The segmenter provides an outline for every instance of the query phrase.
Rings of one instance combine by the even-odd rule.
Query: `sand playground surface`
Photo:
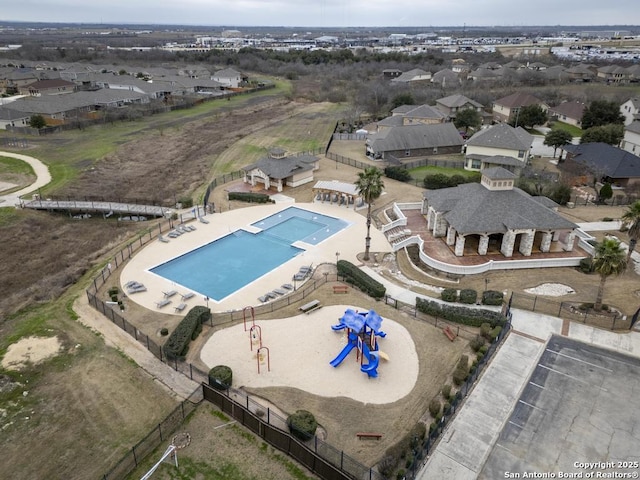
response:
[[[37,364],[49,358],[57,355],[60,351],[62,347],[58,337],[32,337],[21,339],[21,340],[10,345],[2,360],[2,367],[8,370],[19,370],[25,367],[29,364]]]
[[[327,306],[309,313],[289,318],[255,321],[261,330],[263,346],[269,349],[269,366],[265,357],[258,373],[257,345],[252,346],[249,329],[251,321],[247,321],[247,332],[242,323],[214,333],[202,348],[201,359],[209,368],[219,365],[227,365],[233,370],[233,388],[248,387],[256,388],[285,386],[295,388],[324,397],[347,397],[367,404],[382,404],[394,402],[409,394],[417,381],[419,370],[418,357],[414,343],[408,331],[397,322],[383,318],[381,329],[387,334],[385,338],[378,338],[379,350],[387,356],[389,360],[381,359],[378,368],[378,377],[371,378],[360,370],[360,364],[356,359],[356,348],[352,351],[338,367],[334,368],[329,364],[342,350],[347,343],[346,330],[334,331],[330,327],[337,324],[347,308],[367,313],[369,309],[362,306]]]

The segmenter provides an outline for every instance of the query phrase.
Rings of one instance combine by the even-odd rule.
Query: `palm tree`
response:
[[[369,260],[370,241],[371,209],[373,201],[374,201],[381,196],[384,185],[382,178],[381,179],[383,172],[376,167],[368,167],[362,172],[358,173],[358,179],[355,183],[358,192],[367,204],[367,231],[365,247],[365,253],[363,258],[365,261]]]
[[[610,275],[620,275],[626,268],[626,255],[618,240],[610,237],[606,237],[600,242],[596,244],[595,248],[593,264],[594,271],[600,275],[600,282],[594,307],[595,310],[600,310],[602,306],[602,302],[604,291],[605,282]]]
[[[629,245],[627,256],[627,264],[629,264],[631,259],[632,254],[640,237],[640,199],[631,204],[621,218],[623,225],[628,227]]]

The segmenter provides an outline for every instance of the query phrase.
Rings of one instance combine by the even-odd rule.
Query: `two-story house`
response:
[[[512,118],[517,119],[518,113],[522,107],[534,105],[540,105],[543,110],[547,111],[549,107],[539,99],[531,94],[518,92],[499,99],[494,102],[492,108],[493,119],[497,122],[507,122]]]
[[[533,143],[533,136],[521,127],[514,128],[507,124],[503,123],[481,130],[468,139],[465,145],[465,169],[479,171],[491,167],[499,166],[518,175],[529,160],[530,150]]]

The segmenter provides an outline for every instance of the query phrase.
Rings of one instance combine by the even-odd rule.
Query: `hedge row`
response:
[[[187,353],[190,341],[196,338],[202,330],[202,324],[211,318],[211,314],[210,309],[204,306],[195,306],[188,312],[169,337],[163,347],[163,351],[168,359],[184,359]]]
[[[416,300],[416,309],[421,312],[431,316],[442,318],[453,322],[475,327],[479,327],[484,323],[488,323],[493,327],[498,326],[504,326],[506,323],[506,317],[500,313],[488,310],[441,304],[435,301],[427,300],[417,297]]]
[[[251,203],[267,203],[271,202],[270,196],[266,194],[246,192],[229,192],[228,195],[229,200],[236,200]]]
[[[403,166],[389,166],[384,169],[384,174],[389,178],[404,182],[408,182],[412,180],[410,172]]]
[[[370,277],[355,265],[345,260],[339,260],[337,264],[338,271],[338,275],[343,277],[345,282],[349,283],[355,286],[365,293],[374,298],[383,298],[386,292],[386,288],[382,284]]]

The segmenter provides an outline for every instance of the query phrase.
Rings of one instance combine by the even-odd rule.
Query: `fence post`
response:
[[[133,456],[134,458],[134,462],[136,466],[138,465],[137,458],[135,450],[135,446],[133,446],[132,449]]]
[[[158,424],[158,428],[159,432],[160,440],[163,441],[162,431],[161,428],[161,424]]]
[[[533,311],[535,312],[535,309],[537,301],[537,296],[535,296],[534,299],[532,310]]]
[[[559,318],[561,315],[562,308],[563,304],[563,302],[560,302],[559,310],[558,315]]]

